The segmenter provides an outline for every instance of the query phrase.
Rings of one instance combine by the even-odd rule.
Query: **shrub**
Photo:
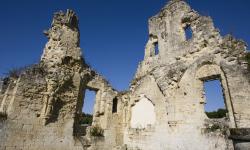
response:
[[[83,113],[80,119],[80,122],[78,123],[83,124],[87,124],[91,125],[92,123],[93,116],[90,114],[85,114]]]
[[[103,137],[104,135],[103,136],[104,132],[104,131],[101,127],[97,126],[92,126],[90,129],[90,135],[96,137]]]
[[[226,117],[226,115],[228,111],[225,109],[219,109],[216,111],[210,112],[206,112],[206,113],[209,119],[210,118],[222,118]]]
[[[206,130],[204,130],[208,133],[218,131],[216,130],[222,131],[223,129],[223,128],[219,126],[221,125],[216,124],[214,124],[211,126],[206,127]]]
[[[27,65],[23,67],[14,67],[9,69],[5,74],[7,77],[15,78],[15,79],[19,78],[20,75],[25,72],[26,74],[28,73],[32,75],[34,74],[38,74],[45,75],[45,71],[42,65],[38,64],[33,64],[31,65]]]
[[[18,78],[25,69],[25,67],[22,67],[18,68],[12,68],[5,74],[9,77],[16,78]]]

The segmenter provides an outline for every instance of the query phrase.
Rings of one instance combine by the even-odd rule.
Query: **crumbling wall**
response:
[[[35,150],[42,149],[107,149],[119,147],[122,143],[122,135],[120,126],[120,115],[121,105],[119,101],[118,93],[103,77],[86,65],[81,55],[81,50],[79,46],[79,38],[78,19],[73,11],[67,10],[66,14],[61,11],[54,14],[53,22],[50,29],[44,32],[49,39],[45,47],[40,63],[34,66],[30,67],[25,71],[15,78],[8,78],[9,80],[1,86],[0,125],[0,149],[33,149]],[[85,128],[81,128],[80,119],[84,102],[85,89],[93,90],[97,93],[95,102],[92,126]],[[103,136],[91,135],[91,128],[98,127],[104,131]],[[116,112],[112,112],[114,99],[117,99],[116,103],[120,108],[115,108]]]
[[[30,68],[20,75],[18,79],[11,81],[5,92],[1,107],[1,112],[6,113],[8,119],[3,121],[0,134],[1,138],[0,142],[1,147],[0,149],[69,149],[83,149],[83,147],[75,145],[78,141],[73,138],[73,131],[74,117],[76,113],[76,107],[82,76],[86,81],[88,72],[83,70],[84,64],[81,55],[81,51],[79,47],[79,39],[78,22],[77,18],[73,12],[69,10],[65,13],[61,12],[54,14],[53,22],[50,29],[45,33],[49,39],[49,40],[45,47],[41,62],[37,65]]]
[[[88,90],[89,89],[92,89],[96,91],[96,96],[94,110],[95,111],[94,114],[93,125],[99,125],[103,128],[105,129],[106,128],[109,126],[109,122],[108,117],[109,115],[112,111],[112,100],[114,99],[118,92],[114,89],[111,86],[103,77],[95,73],[93,76],[92,80],[89,81],[87,85]]]
[[[28,149],[32,150],[47,149],[108,150],[112,149],[121,150],[132,150],[136,149],[149,150],[161,149],[180,150],[184,149],[197,150],[228,150],[236,148],[243,148],[249,145],[248,130],[250,123],[250,95],[249,62],[244,58],[247,56],[246,45],[243,40],[238,40],[229,35],[224,37],[220,36],[219,32],[214,26],[210,17],[200,15],[195,11],[183,0],[171,0],[158,14],[149,19],[149,39],[145,47],[144,59],[139,65],[134,78],[128,91],[119,92],[112,88],[105,78],[85,64],[79,44],[79,38],[78,19],[73,11],[55,13],[51,27],[45,34],[49,39],[45,47],[40,63],[28,68],[22,73],[14,78],[6,78],[0,87],[0,149]],[[215,79],[220,80],[223,91],[226,108],[228,112],[226,118],[216,119],[211,119],[206,116],[204,107],[206,100],[204,96],[203,82]],[[87,127],[80,124],[84,102],[84,96],[87,89],[96,92],[92,126]],[[187,27],[192,29],[192,37],[188,38],[186,31]],[[100,134],[93,134],[92,130],[97,127],[100,129]]]
[[[81,88],[82,94],[80,92],[80,97],[84,97],[84,93],[86,89],[90,90],[95,91],[96,94],[93,112],[93,121],[91,126],[87,127],[87,133],[79,138],[86,141],[86,140],[90,142],[88,149],[107,149],[114,148],[118,146],[122,145],[122,143],[117,142],[117,136],[121,136],[119,125],[119,119],[118,114],[117,112],[113,112],[113,100],[118,97],[118,92],[114,89],[111,86],[103,77],[96,72],[92,70],[90,70],[90,76],[88,82]],[[91,131],[90,133],[91,128],[94,128],[97,127],[103,130],[104,132],[102,136],[95,136],[91,135]],[[78,123],[77,115],[76,117],[75,124],[75,129],[74,133],[77,135],[82,132],[81,126],[82,125]],[[84,104],[84,99],[79,97],[78,102],[77,109],[80,115],[82,112],[82,108]],[[120,103],[119,101],[118,99],[118,103]],[[121,110],[122,108],[118,109]]]
[[[228,128],[245,128],[249,127],[249,85],[247,64],[243,57],[247,54],[245,42],[237,40],[231,36],[221,37],[218,30],[214,26],[211,18],[199,15],[196,11],[192,10],[188,4],[181,0],[172,0],[155,16],[149,19],[149,40],[145,48],[145,54],[144,59],[139,65],[134,79],[130,88],[129,103],[135,103],[134,97],[142,94],[149,98],[155,105],[157,119],[155,124],[142,129],[137,128],[133,128],[128,124],[125,131],[124,142],[130,149],[205,149],[209,150],[214,149],[233,149],[233,142],[228,139]],[[203,81],[217,79],[221,81],[224,94],[225,104],[228,111],[227,118],[218,121],[210,119],[206,116],[204,106],[206,102],[204,95]],[[185,32],[189,26],[192,31],[192,36],[189,40]],[[155,44],[159,46],[159,54],[154,53],[156,52]],[[134,105],[130,105],[128,113],[132,114],[131,109]],[[214,131],[210,129],[216,126],[220,126]],[[132,120],[128,118],[128,123]]]

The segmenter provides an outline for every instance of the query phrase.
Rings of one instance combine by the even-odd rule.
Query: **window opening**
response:
[[[208,117],[209,118],[222,118],[226,117],[227,114],[227,110],[225,106],[225,103],[223,91],[220,80],[209,80],[204,82],[204,88],[206,100],[205,109],[206,114]]]
[[[93,115],[93,111],[95,102],[95,98],[96,94],[95,91],[92,91],[87,89],[85,92],[85,95],[83,101],[84,105],[83,103],[82,114],[80,124],[91,125],[92,123]]]
[[[112,113],[116,113],[117,112],[118,100],[119,99],[115,98],[113,100]]]
[[[185,26],[185,30],[184,28],[185,32],[186,40],[187,40],[191,39],[193,34],[192,31],[191,26],[189,24],[186,28]]]
[[[159,53],[159,47],[158,42],[156,42],[154,43],[155,51],[155,55],[158,55]]]

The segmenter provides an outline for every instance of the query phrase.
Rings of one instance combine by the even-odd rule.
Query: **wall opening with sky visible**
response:
[[[223,91],[220,80],[209,80],[204,82],[204,89],[206,101],[205,107],[205,111],[207,114],[209,118],[221,118],[225,117],[227,110],[226,111],[224,96]],[[212,113],[212,114],[209,112],[218,112],[219,114]]]

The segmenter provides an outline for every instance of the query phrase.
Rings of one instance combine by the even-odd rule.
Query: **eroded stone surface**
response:
[[[238,130],[250,127],[250,93],[249,64],[244,58],[247,52],[244,41],[236,39],[230,35],[222,37],[214,26],[210,17],[200,15],[195,11],[183,0],[171,0],[159,13],[149,19],[149,39],[145,47],[144,60],[140,62],[134,78],[128,91],[124,92],[117,92],[103,77],[93,70],[84,62],[79,45],[79,38],[78,19],[73,11],[55,13],[50,30],[44,32],[48,39],[40,63],[29,68],[17,78],[10,77],[3,80],[0,84],[0,149],[22,149],[37,150],[41,149],[80,150],[161,150],[217,150],[248,149],[249,142],[227,138],[230,134],[229,128]],[[226,118],[218,119],[210,119],[206,116],[204,108],[206,101],[204,95],[203,82],[212,79],[220,79],[223,90],[225,102],[228,113]],[[80,125],[80,120],[84,103],[85,89],[93,90],[96,94],[92,127]],[[103,136],[96,137],[90,134],[93,127],[98,127],[104,130]],[[192,36],[189,40],[184,31],[190,27],[192,31]],[[135,109],[147,106],[138,113]]]

